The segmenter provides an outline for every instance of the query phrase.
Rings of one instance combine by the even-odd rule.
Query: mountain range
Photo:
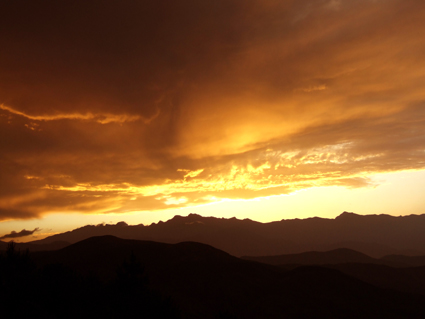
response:
[[[203,217],[198,215],[176,216],[167,222],[130,226],[123,222],[113,225],[90,225],[25,244],[9,244],[0,242],[0,247],[8,251],[0,254],[0,296],[3,301],[3,313],[10,317],[59,318],[132,318],[136,317],[157,318],[364,318],[425,318],[425,231],[425,215],[397,217],[382,215],[362,216],[345,212],[335,219],[313,218],[261,223],[247,219]],[[30,253],[21,253],[27,247]]]
[[[151,240],[166,243],[177,243],[185,241],[191,241],[207,244],[224,251],[234,256],[266,256],[271,255],[294,254],[311,251],[327,251],[340,248],[346,248],[354,250],[375,258],[379,258],[388,255],[403,255],[408,256],[425,255],[425,215],[414,215],[397,217],[388,215],[358,215],[353,213],[345,212],[333,219],[317,218],[284,220],[267,223],[261,223],[247,219],[241,220],[234,218],[229,219],[210,217],[204,217],[194,214],[185,217],[177,216],[165,222],[154,223],[148,226],[140,225],[129,226],[124,221],[113,225],[103,224],[86,226],[25,244],[19,244],[23,248],[28,248],[33,251],[57,249],[94,236],[112,235],[124,239]]]

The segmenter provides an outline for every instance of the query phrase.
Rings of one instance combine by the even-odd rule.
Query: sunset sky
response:
[[[88,224],[111,223],[148,224],[191,212],[206,216],[248,218],[263,222],[292,218],[321,217],[333,218],[344,211],[366,214],[408,215],[425,213],[425,1],[420,0],[95,0],[0,0],[0,238],[24,241],[33,240]]]

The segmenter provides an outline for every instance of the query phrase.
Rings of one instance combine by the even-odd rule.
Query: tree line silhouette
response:
[[[133,253],[117,267],[115,278],[107,281],[101,280],[94,274],[84,276],[61,264],[55,263],[39,267],[34,263],[28,250],[22,252],[17,250],[15,242],[10,242],[5,253],[0,254],[0,298],[2,306],[0,311],[4,317],[25,318],[139,318],[180,318],[180,314],[177,308],[170,299],[151,289],[142,264]]]
[[[10,243],[5,252],[0,255],[0,318],[11,318],[217,318],[298,318],[302,319],[325,318],[351,319],[363,318],[384,319],[425,318],[425,294],[420,286],[424,281],[424,267],[396,268],[378,264],[370,264],[368,259],[357,262],[317,266],[317,257],[312,264],[300,266],[272,265],[238,258],[204,244],[193,242],[174,244],[121,239],[113,236],[93,237],[59,250],[39,252],[18,251],[14,243]],[[350,270],[355,276],[339,271],[340,267]],[[341,262],[341,249],[336,257]]]

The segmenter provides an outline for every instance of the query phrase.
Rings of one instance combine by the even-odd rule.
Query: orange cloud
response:
[[[150,118],[145,119],[144,120],[142,116],[136,115],[131,116],[123,114],[113,115],[115,114],[95,114],[89,113],[83,114],[77,113],[61,114],[47,115],[49,114],[39,115],[30,115],[12,108],[4,105],[0,105],[0,109],[4,110],[16,115],[22,116],[29,119],[33,120],[42,121],[49,121],[69,119],[72,120],[92,120],[102,124],[106,124],[108,123],[115,122],[119,123],[137,121],[143,119],[144,123],[149,123],[153,120],[159,115],[159,111]]]
[[[3,44],[0,54],[0,162],[0,219],[29,218],[53,212],[119,213],[135,210],[152,210],[203,204],[224,199],[244,199],[290,193],[308,187],[338,185],[349,187],[375,187],[369,177],[380,172],[424,169],[425,122],[425,62],[423,55],[425,44],[420,35],[425,17],[425,3],[419,0],[361,1],[293,1],[255,0],[110,2],[77,0],[72,3],[52,1],[33,1],[23,8],[13,1],[2,5],[0,27]]]

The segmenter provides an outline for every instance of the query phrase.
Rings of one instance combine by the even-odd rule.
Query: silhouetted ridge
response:
[[[125,222],[123,221],[119,222],[115,225],[119,227],[125,227],[129,225]]]
[[[273,256],[244,256],[243,259],[261,262],[268,264],[275,265],[293,264],[296,265],[318,265],[333,264],[354,262],[359,263],[375,263],[379,262],[375,259],[362,253],[349,249],[341,248],[325,252],[307,252],[298,254],[294,254]]]
[[[425,256],[414,256],[394,255],[388,255],[381,258],[379,259],[384,263],[396,265],[400,267],[412,267],[425,266]]]
[[[183,242],[175,244],[168,244],[151,241],[147,241],[123,239],[110,235],[103,236],[92,237],[66,247],[61,250],[67,254],[71,253],[71,251],[91,250],[106,251],[111,251],[117,249],[137,249],[141,252],[146,253],[156,249],[158,251],[175,251],[181,256],[178,258],[189,256],[194,259],[199,260],[205,259],[206,260],[217,258],[229,258],[234,259],[234,257],[223,251],[217,249],[209,245],[196,242]]]
[[[122,246],[121,242],[110,236],[103,238],[96,238],[75,244],[62,250],[29,254],[17,251],[13,242],[9,244],[5,255],[0,255],[0,298],[2,302],[1,316],[5,318],[136,318],[180,318],[179,312],[170,299],[157,290],[151,288],[148,283],[144,268],[135,255],[131,253],[126,256],[115,255],[112,249],[108,260],[98,253],[99,246],[110,247],[114,244]],[[102,273],[96,270],[99,265],[108,268],[115,268],[104,281],[99,280]],[[84,265],[90,269],[90,273],[81,270]],[[87,257],[91,255],[99,260],[92,264],[95,259]]]
[[[229,260],[237,263],[240,260],[227,253],[214,248],[208,245],[194,242],[184,242],[176,244],[158,243],[160,242],[123,239],[109,235],[92,237],[68,246],[56,252],[49,257],[43,254],[42,257],[34,256],[44,263],[57,263],[66,264],[76,269],[85,274],[96,273],[101,277],[105,279],[113,276],[119,261],[123,260],[132,253],[133,253],[149,267],[153,270],[161,265],[159,263],[194,262],[213,263],[217,260]]]
[[[352,212],[348,212],[344,211],[344,212],[340,214],[340,215],[335,218],[336,219],[350,219],[362,217],[361,215],[356,214]]]
[[[61,274],[52,282],[62,284],[62,276],[73,279],[64,283],[71,286],[74,280],[69,271],[77,273],[88,279],[87,283],[100,281],[97,290],[87,290],[84,294],[96,292],[100,296],[105,296],[104,286],[113,288],[112,293],[119,293],[123,295],[116,307],[121,312],[127,307],[138,309],[138,298],[145,298],[142,291],[157,291],[159,295],[171,297],[172,303],[177,305],[184,318],[356,318],[419,318],[425,316],[425,298],[382,289],[342,273],[338,270],[319,267],[307,266],[288,271],[269,265],[239,259],[208,245],[192,242],[169,244],[155,242],[123,239],[112,236],[99,236],[86,239],[57,251],[34,253],[33,258],[39,267],[55,270],[55,274]],[[343,249],[328,253],[340,255],[359,256],[362,254]],[[161,299],[156,298],[158,304],[171,305]],[[115,304],[109,299],[108,308]],[[78,289],[71,292],[78,295]],[[91,317],[96,317],[96,313],[91,313]],[[125,303],[125,307],[120,306],[121,302]],[[137,298],[133,298],[133,290]]]
[[[124,226],[124,224],[110,225],[85,226],[66,233],[55,235],[34,243],[41,244],[50,243],[57,240],[73,243],[95,236],[111,235],[125,239],[149,240],[168,243],[176,243],[186,241],[200,242],[212,246],[236,256],[259,256],[293,254],[311,251],[327,251],[339,248],[346,248],[358,251],[376,258],[391,254],[406,255],[425,255],[425,215],[415,215],[400,217],[385,215],[369,215],[363,216],[348,212],[344,212],[335,219],[316,218],[285,220],[267,223],[256,222],[248,219],[241,220],[234,218],[227,219],[223,218],[205,217],[195,214],[187,216],[176,216],[167,221],[149,225]]]
[[[24,250],[37,251],[44,251],[57,250],[67,246],[71,244],[68,241],[58,240],[46,243],[39,242],[21,243],[15,243],[16,245],[17,250],[26,251]],[[9,243],[0,241],[0,251],[5,251],[7,248],[8,244]]]

